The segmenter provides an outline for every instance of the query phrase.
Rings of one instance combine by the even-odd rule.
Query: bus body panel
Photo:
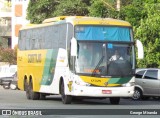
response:
[[[43,48],[28,49],[23,47],[22,44],[26,44],[20,41],[19,45],[21,49],[18,49],[17,63],[18,67],[18,88],[24,91],[24,83],[26,78],[28,85],[32,80],[33,86],[33,92],[52,94],[60,94],[60,83],[63,79],[65,90],[65,95],[77,96],[96,97],[131,97],[134,92],[134,77],[132,73],[128,73],[128,75],[124,72],[129,72],[127,67],[131,67],[130,70],[135,68],[135,56],[133,40],[133,36],[131,33],[131,27],[130,23],[124,21],[112,19],[92,18],[81,17],[76,19],[72,18],[63,21],[32,26],[31,27],[23,28],[20,32],[20,37],[24,40],[30,39],[32,44],[33,39],[40,38],[36,41],[39,42],[43,39],[45,41],[41,43],[43,44],[53,46],[53,48],[47,47]],[[121,62],[117,62],[121,65],[126,62],[129,63],[128,65],[119,67],[120,72],[116,70],[115,73],[119,74],[111,76],[105,75],[100,75],[100,70],[102,70],[97,67],[105,67],[99,64],[103,58],[105,52],[107,52],[104,59],[108,59],[114,47],[118,48],[120,47],[127,52],[127,48],[129,47],[131,55],[130,62],[125,61]],[[108,32],[112,26],[120,29],[118,30],[112,30],[112,33],[120,32],[115,38],[119,37],[121,29],[127,27],[127,35],[128,37],[126,42],[122,40],[116,40],[114,43],[114,39],[108,43],[108,39],[102,38],[102,40],[98,39],[91,40],[86,39],[88,36],[92,37],[92,34],[96,35],[97,30],[93,30],[96,26],[100,28],[105,31],[101,33],[107,36],[106,30]],[[92,63],[92,65],[87,67],[82,72],[78,69],[78,62],[80,58],[80,50],[83,44],[92,44],[93,49],[92,52],[88,49],[93,56],[88,63]],[[72,57],[70,53],[71,53],[70,44],[71,46],[71,38],[75,37],[80,39],[77,39],[77,57]],[[81,30],[88,26],[86,35],[82,30],[79,34],[76,31],[76,26],[86,26],[84,27],[77,27]],[[96,59],[96,52],[100,53]],[[114,72],[115,67],[109,70]],[[118,64],[111,64],[114,66],[116,65],[118,68]],[[85,40],[81,37],[85,35]],[[120,73],[125,74],[120,76]],[[107,66],[108,62],[104,64]],[[108,74],[109,68],[106,72]],[[109,26],[108,29],[105,27]],[[22,33],[26,33],[25,35]]]
[[[64,49],[59,49],[57,57],[56,64],[54,69],[54,73],[55,73],[52,79],[53,79],[52,83],[49,85],[41,84],[40,91],[38,92],[48,93],[55,94],[59,94],[59,84],[61,76],[65,81],[68,76],[67,73],[68,71],[66,70],[69,70],[68,66],[67,62],[68,63],[67,59],[68,61],[66,50]]]
[[[24,51],[26,52],[20,51],[18,53],[18,67],[19,65],[18,72],[18,86],[19,88],[24,90],[24,77],[25,75],[28,82],[32,77],[33,85],[33,90],[37,92],[39,92],[41,84],[42,85],[50,85],[52,83],[54,72],[58,51],[56,50],[50,49],[52,50],[40,50]]]

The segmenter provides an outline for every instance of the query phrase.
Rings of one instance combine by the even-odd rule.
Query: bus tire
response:
[[[40,93],[36,92],[33,91],[33,86],[32,81],[31,79],[29,86],[29,93],[30,99],[35,100],[41,99],[40,98]]]
[[[69,95],[65,95],[65,91],[64,82],[62,81],[60,89],[61,91],[61,95],[63,104],[71,104],[72,100],[72,97]]]
[[[120,97],[111,97],[110,99],[110,103],[114,105],[115,105],[119,104],[120,100]]]
[[[46,95],[42,93],[40,93],[40,100],[45,100],[46,99]]]
[[[27,99],[31,99],[30,96],[29,86],[26,80],[24,82],[24,90],[26,91],[26,95]]]

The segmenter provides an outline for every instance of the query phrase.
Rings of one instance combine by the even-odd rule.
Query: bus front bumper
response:
[[[132,97],[134,92],[134,86],[126,87],[98,87],[82,86],[78,86],[78,85],[74,87],[71,95],[74,96],[84,96],[88,97],[86,96],[91,97]]]

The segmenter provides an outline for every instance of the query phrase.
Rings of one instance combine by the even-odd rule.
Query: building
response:
[[[16,44],[17,46],[18,40],[18,33],[20,28],[25,25],[29,23],[30,22],[26,20],[27,7],[28,7],[29,0],[0,0],[0,45],[1,45],[5,48],[14,48]]]
[[[8,48],[12,47],[11,32],[11,16],[12,18],[11,11],[11,0],[0,0],[0,45],[4,47],[10,47]]]
[[[12,48],[16,47],[14,46],[18,44],[18,36],[19,30],[21,27],[27,25],[25,24],[29,24],[29,22],[26,18],[27,13],[27,9],[29,1],[30,0],[12,0],[12,41],[11,48]]]

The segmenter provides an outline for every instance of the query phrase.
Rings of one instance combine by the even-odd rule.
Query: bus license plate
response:
[[[112,94],[112,91],[110,90],[102,90],[102,94]]]

